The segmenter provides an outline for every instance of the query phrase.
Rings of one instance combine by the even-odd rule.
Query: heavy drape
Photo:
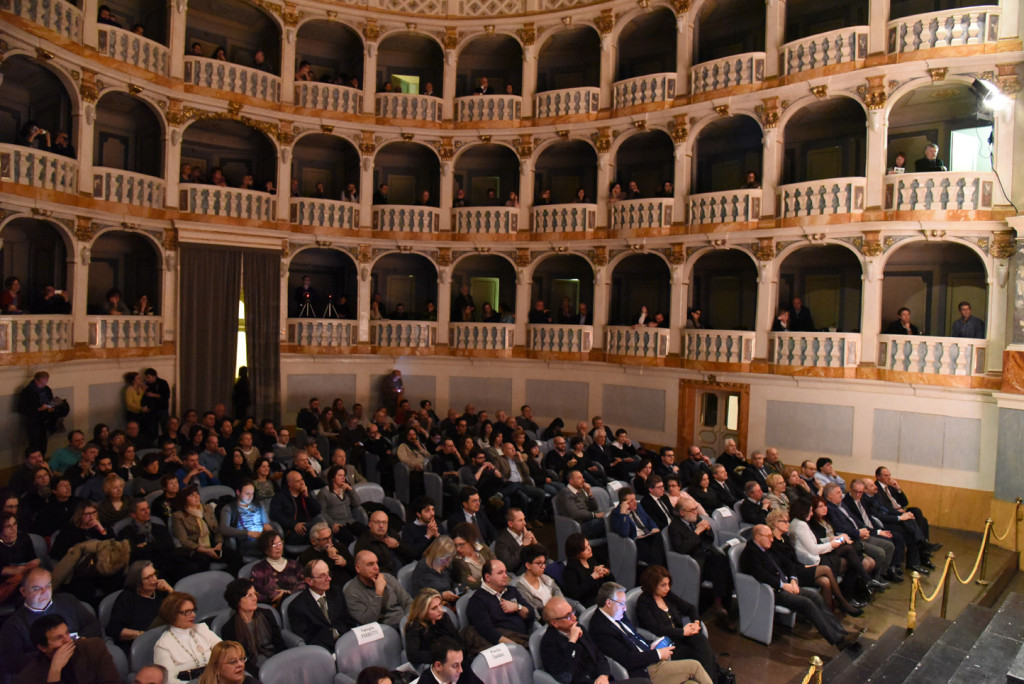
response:
[[[247,350],[247,362],[251,387],[251,415],[258,421],[263,418],[280,419],[280,347],[279,343],[280,315],[281,260],[279,252],[246,250],[243,255],[243,280],[242,285],[245,295],[245,319]]]

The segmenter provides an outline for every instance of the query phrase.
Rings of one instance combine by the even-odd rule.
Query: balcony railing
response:
[[[556,353],[589,353],[593,346],[593,325],[563,325],[529,324],[527,328],[527,348],[532,351]]]
[[[998,6],[979,6],[976,7],[957,8],[909,16],[888,22],[888,50],[890,54],[903,53],[932,48],[997,43],[1001,10]]]
[[[727,57],[695,65],[691,69],[691,94],[695,95],[719,90],[736,86],[760,83],[764,80],[766,53],[762,52],[752,52]]]
[[[0,353],[19,353],[61,351],[69,350],[73,347],[72,332],[72,317],[68,315],[49,315],[43,316],[25,315],[0,316]]]
[[[784,75],[789,75],[824,67],[861,60],[867,58],[869,26],[855,26],[818,34],[787,43],[782,47]]]
[[[753,358],[755,333],[746,331],[699,329],[683,329],[682,334],[682,355],[685,360],[698,362],[717,363],[750,363]]]
[[[779,204],[778,210],[783,218],[858,213],[864,212],[865,177],[848,177],[827,179],[778,186]]]
[[[554,232],[575,232],[593,230],[596,223],[596,204],[553,204],[536,206],[533,209],[533,231],[541,233]]]
[[[774,365],[825,368],[856,368],[859,362],[860,333],[808,332],[773,332],[768,335],[769,347],[769,358]]]
[[[0,0],[0,10],[11,12],[22,18],[40,25],[59,34],[72,41],[81,43],[82,37],[82,12],[72,4],[63,0]]]
[[[37,188],[77,194],[78,190],[78,164],[77,160],[57,154],[43,151],[24,146],[0,143],[0,181],[16,183]]]
[[[535,94],[534,107],[534,118],[542,118],[559,116],[582,115],[596,114],[599,110],[600,89],[596,87],[580,87],[548,91]]]
[[[502,94],[500,95],[475,95],[460,97],[455,99],[456,120],[460,122],[488,122],[505,121],[512,122],[517,121],[521,118],[522,102],[522,96]]]
[[[276,216],[276,197],[266,192],[197,184],[179,184],[180,193],[179,206],[182,211],[208,215],[264,221],[274,221]]]
[[[891,175],[885,177],[885,195],[884,206],[887,211],[905,211],[991,210],[993,206],[993,194],[996,180],[994,173],[976,172],[940,172]]]
[[[513,234],[518,231],[519,209],[512,207],[461,207],[452,209],[452,225],[455,232],[459,234]]]
[[[278,76],[253,68],[210,58],[186,55],[184,66],[184,82],[193,85],[205,87],[280,103],[281,80]]]
[[[163,209],[165,200],[165,184],[162,178],[111,168],[93,167],[93,198],[145,207]]]
[[[132,348],[159,347],[162,343],[162,318],[154,316],[88,316],[89,346],[95,348]]]
[[[315,82],[296,82],[295,87],[295,104],[300,107],[358,115],[362,113],[363,105],[363,94],[361,90],[345,86]]]
[[[330,227],[348,229],[359,229],[359,204],[352,202],[311,198],[292,198],[290,208],[290,220],[292,224],[322,227]]]
[[[755,221],[760,218],[760,209],[762,194],[762,189],[754,189],[744,190],[734,190],[690,195],[689,202],[689,220],[691,224],[741,223]]]
[[[674,202],[672,198],[649,198],[645,199],[622,200],[611,205],[610,209],[612,229],[617,230],[630,230],[646,228],[666,227],[672,224]]]
[[[984,375],[986,366],[987,340],[977,339],[922,336],[890,335],[881,334],[878,338],[879,349],[877,366],[893,371],[932,374],[947,376],[963,376]]]
[[[674,99],[676,92],[676,73],[656,73],[614,82],[614,108],[622,108],[661,102],[669,102]]]
[[[108,25],[98,24],[98,52],[108,57],[140,68],[157,74],[166,76],[168,72],[169,58],[168,48],[161,44],[131,31]],[[51,0],[56,4],[60,0]]]
[[[449,347],[454,349],[473,350],[509,350],[513,348],[514,324],[488,323],[449,323]]]
[[[652,358],[661,358],[667,356],[669,344],[669,330],[649,327],[636,328],[625,326],[608,326],[606,330],[605,350],[607,354],[612,355]]]
[[[427,122],[441,122],[443,117],[441,99],[433,96],[403,93],[377,93],[375,97],[375,112],[376,116],[389,119],[400,119]]]
[[[437,330],[437,323],[422,321],[385,321],[370,321],[370,336],[371,344],[380,347],[397,347],[420,348],[431,347],[436,344]]]
[[[374,230],[400,232],[427,233],[437,232],[440,227],[440,209],[432,207],[403,205],[373,205],[372,210],[372,226]]]
[[[357,322],[349,320],[302,318],[288,318],[287,323],[287,339],[289,344],[302,346],[325,347],[346,347],[353,346],[357,340]]]

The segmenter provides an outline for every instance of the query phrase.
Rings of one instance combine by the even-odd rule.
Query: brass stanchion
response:
[[[911,571],[911,587],[910,606],[907,617],[907,631],[912,632],[916,627],[916,602],[917,596],[920,590],[919,584],[921,575],[916,571]]]
[[[802,684],[811,684],[812,680],[817,684],[821,684],[822,680],[822,676],[823,662],[816,654],[810,658],[809,662],[810,666],[807,673],[802,680]]]
[[[946,570],[948,571],[944,573],[942,589],[942,594],[940,615],[944,620],[947,615],[948,597],[949,593],[950,573],[948,573],[949,567],[952,563],[955,556],[951,550],[947,555]]]
[[[989,585],[989,583],[985,578],[987,563],[988,533],[993,523],[993,521],[991,517],[986,520],[985,532],[984,530],[983,537],[979,575],[979,576],[975,583],[983,587]]]

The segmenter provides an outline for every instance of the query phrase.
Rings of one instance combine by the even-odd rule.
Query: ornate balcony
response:
[[[596,204],[553,204],[536,206],[533,209],[533,232],[542,233],[552,233],[577,232],[593,230],[596,224]]]
[[[405,93],[377,93],[375,97],[375,113],[377,117],[388,119],[400,119],[424,122],[441,122],[443,118],[442,109],[442,102],[440,98],[431,96]]]
[[[867,58],[869,26],[855,26],[818,34],[787,43],[782,47],[783,57],[783,75],[787,76],[820,68],[861,60]]]
[[[564,325],[530,324],[527,327],[527,347],[530,351],[550,353],[570,353],[585,354],[590,352],[593,346],[593,325]]]
[[[89,336],[89,346],[93,348],[133,348],[160,347],[163,341],[162,332],[162,318],[155,316],[88,316]]]
[[[632,230],[648,228],[669,227],[672,223],[674,202],[672,198],[649,198],[645,199],[622,200],[610,206],[611,226],[613,230]]]
[[[906,53],[924,49],[994,43],[998,41],[998,27],[1002,10],[994,5],[951,9],[909,16],[891,21],[887,24],[889,54]]]
[[[186,55],[184,66],[184,83],[205,87],[280,103],[281,80],[278,76],[253,68],[210,58]]]
[[[723,364],[748,364],[753,360],[755,333],[747,331],[700,329],[683,329],[682,334],[682,356],[685,361],[694,362],[697,366],[708,363]]]
[[[996,181],[995,174],[988,172],[939,172],[889,175],[885,178],[884,207],[886,211],[962,211],[991,210],[993,206],[993,194]]]
[[[359,204],[352,202],[311,198],[292,198],[290,206],[290,220],[292,224],[320,227],[327,227],[347,229],[359,229]]]
[[[363,105],[363,94],[361,90],[345,86],[316,82],[296,82],[295,87],[295,104],[299,107],[357,115],[362,113]]]
[[[355,345],[357,340],[357,325],[355,321],[347,320],[307,318],[288,318],[287,323],[287,339],[289,344],[301,346],[318,347],[349,347]]]
[[[82,12],[72,4],[63,0],[0,0],[0,10],[11,12],[20,17],[49,29],[74,42],[81,43],[82,37]]]
[[[461,350],[512,350],[515,324],[488,323],[449,323],[449,348]]]
[[[370,321],[370,342],[377,347],[421,348],[433,347],[436,343],[437,333],[437,323],[424,321],[385,321]]]
[[[522,96],[503,94],[499,95],[473,95],[455,98],[455,106],[456,122],[517,122],[521,118],[522,102]]]
[[[614,82],[614,107],[617,109],[662,102],[670,102],[675,98],[676,90],[676,73],[657,73]]]
[[[452,209],[452,222],[453,230],[458,234],[514,234],[518,231],[519,209],[512,207],[461,207]]]
[[[691,96],[743,85],[750,85],[764,81],[766,52],[751,52],[727,57],[695,65],[691,69]]]
[[[155,177],[117,169],[102,167],[93,167],[93,198],[150,208],[161,209],[165,207],[165,184],[163,179]]]
[[[263,221],[274,221],[276,217],[276,197],[266,192],[214,186],[184,183],[179,185],[180,196],[179,207],[184,212],[234,218]]]
[[[157,42],[139,35],[132,31],[108,25],[98,24],[98,52],[108,57],[163,76],[168,75],[169,55],[168,48]]]
[[[850,369],[851,374],[859,362],[859,352],[861,335],[857,333],[811,332],[771,332],[768,337],[770,362],[777,366],[811,368]]]
[[[978,339],[923,336],[891,335],[882,334],[878,336],[879,352],[877,362],[878,367],[891,371],[910,373],[949,376],[983,376],[986,370],[987,340]]]
[[[19,315],[15,316],[0,316],[0,353],[19,353],[64,351],[72,349],[72,317],[68,315]]]
[[[778,186],[779,200],[777,210],[782,218],[801,217],[862,213],[864,208],[865,177],[849,177],[845,178],[834,178]]]
[[[547,91],[535,94],[534,103],[534,119],[562,116],[571,116],[596,114],[599,110],[600,89],[596,87],[580,87]]]
[[[433,207],[401,205],[373,205],[372,210],[372,226],[374,230],[383,231],[417,233],[437,233],[440,228],[440,209]]]
[[[730,223],[739,223],[756,222],[760,216],[760,212],[762,193],[761,189],[745,189],[724,191],[689,195],[689,221],[691,225]]]
[[[0,181],[25,185],[40,189],[54,190],[67,193],[78,194],[78,164],[77,160],[53,153],[43,151],[24,146],[0,143]]]
[[[670,330],[648,327],[635,328],[627,326],[608,326],[606,329],[605,350],[608,355],[638,357],[653,359],[666,357],[668,353]]]

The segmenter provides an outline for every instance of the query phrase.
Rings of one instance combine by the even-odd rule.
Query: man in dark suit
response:
[[[917,524],[927,543],[929,553],[942,549],[942,544],[929,543],[930,533],[929,523],[920,508],[911,507],[907,497],[900,487],[898,482],[891,474],[888,468],[881,466],[876,469],[876,485],[879,490],[879,495],[890,502],[892,509],[900,513],[908,512],[912,514],[912,518]]]
[[[618,490],[619,504],[611,513],[610,527],[613,532],[636,542],[638,560],[651,565],[665,565],[664,546],[659,533],[660,529],[645,511],[639,507],[635,493],[630,487],[623,487]]]
[[[634,458],[620,449],[613,447],[609,442],[606,432],[599,430],[594,432],[593,437],[594,441],[586,451],[586,455],[594,463],[601,465],[606,473],[613,478],[628,481],[631,476],[630,463],[634,466],[631,470],[635,471],[638,463],[625,460],[629,458]]]
[[[717,463],[711,468],[712,477],[709,481],[709,488],[723,505],[731,509],[739,497],[728,476],[728,471],[724,465]]]
[[[37,684],[41,682],[74,682],[78,684],[119,684],[122,680],[102,639],[87,637],[76,639],[72,637],[65,618],[58,614],[52,614],[39,618],[32,626],[29,633],[33,644],[38,651],[13,681],[17,684]]]
[[[892,534],[892,540],[896,548],[892,564],[883,578],[891,582],[903,582],[903,572],[900,565],[905,559],[908,569],[935,567],[929,561],[928,547],[919,528],[908,512],[898,513],[890,508],[887,501],[878,495],[878,488],[872,480],[864,478],[852,481],[850,485],[850,491],[844,499],[844,505],[856,518],[861,508],[886,531]]]
[[[659,458],[654,461],[652,465],[652,472],[664,478],[670,475],[682,475],[680,466],[675,463],[675,455],[674,450],[670,447],[664,447],[660,449]],[[685,482],[689,485],[689,479]]]
[[[592,315],[589,310],[587,304],[580,302],[578,309],[578,314],[574,317],[573,324],[582,325],[592,325],[593,322]]]
[[[483,95],[487,95],[494,94],[494,89],[490,87],[487,77],[481,77],[479,87],[475,90],[475,94]]]
[[[456,684],[462,675],[464,667],[463,663],[464,655],[462,646],[451,637],[443,637],[432,643],[430,649],[431,664],[419,677],[418,684]]]
[[[537,543],[534,533],[526,528],[526,520],[524,512],[518,508],[509,508],[506,514],[507,527],[496,538],[494,551],[497,558],[503,562],[509,570],[515,574],[523,574],[523,563],[521,559],[521,552],[524,547]]]
[[[804,306],[800,297],[793,297],[789,311],[789,330],[795,332],[811,332],[815,330],[813,319],[810,310]]]
[[[320,514],[320,507],[316,500],[309,496],[306,484],[301,473],[295,470],[290,470],[285,477],[286,485],[271,499],[270,510],[270,516],[272,520],[280,525],[284,531],[286,544],[300,545],[305,543],[309,525],[314,517]]]
[[[467,609],[468,621],[484,639],[493,645],[500,643],[514,643],[527,647],[530,632],[535,616],[530,604],[522,597],[514,587],[508,587],[508,573],[504,563],[498,560],[484,562],[482,570],[482,585],[469,599]]]
[[[710,478],[712,470],[712,465],[709,458],[701,450],[697,445],[691,445],[688,450],[686,459],[679,463],[681,482],[684,487],[689,486],[698,472],[706,472]]]
[[[744,498],[740,506],[740,514],[743,521],[750,524],[765,524],[768,511],[771,509],[771,502],[763,497],[763,491],[758,483],[754,481],[748,481],[744,487]]]
[[[572,608],[564,598],[555,596],[543,608],[543,617],[548,626],[540,644],[542,669],[563,684],[608,684],[610,680],[610,666],[606,657],[577,622],[577,617]]]
[[[460,495],[461,508],[447,520],[447,532],[452,533],[457,525],[463,522],[469,522],[475,524],[480,534],[481,542],[487,545],[496,540],[497,532],[486,516],[480,512],[481,504],[480,494],[476,488],[467,486],[462,488]]]
[[[343,592],[339,591],[331,591],[331,575],[327,564],[319,559],[308,563],[304,569],[304,581],[308,588],[301,592],[289,603],[288,614],[292,631],[300,637],[308,644],[320,645],[332,652],[336,642],[340,635],[358,624],[348,612]]]
[[[824,487],[823,494],[828,510],[827,519],[838,534],[845,534],[854,541],[854,546],[857,551],[873,559],[875,564],[874,577],[869,584],[870,589],[886,589],[889,584],[877,578],[890,567],[895,551],[895,546],[890,540],[872,534],[871,530],[862,525],[841,505],[843,494],[838,485],[830,483]]]
[[[590,485],[585,480],[581,470],[573,469],[568,472],[567,487],[558,493],[553,502],[555,514],[571,518],[580,524],[582,533],[590,539],[604,537],[606,532],[603,520],[605,513],[598,510],[598,503],[592,494]]]
[[[413,554],[395,538],[389,534],[389,516],[384,510],[377,510],[370,515],[368,529],[356,540],[355,553],[365,550],[371,551],[376,555],[381,572],[396,575],[399,569],[413,558]]]
[[[37,450],[45,454],[47,446],[48,436],[55,426],[59,414],[67,415],[66,411],[59,411],[52,391],[48,386],[49,374],[45,371],[39,371],[33,376],[33,380],[21,390],[18,402],[18,412],[24,417],[27,427],[29,442],[28,447],[33,450]]]
[[[746,467],[747,463],[745,456],[739,449],[734,439],[729,438],[725,440],[725,447],[723,453],[718,456],[716,463],[725,466],[727,472],[730,480],[737,486],[741,486],[742,482],[742,471]]]
[[[648,494],[641,500],[641,505],[659,529],[665,529],[675,518],[675,512],[665,492],[665,483],[661,476],[653,474],[647,478]]]
[[[760,451],[754,451],[750,458],[750,465],[744,469],[742,479],[744,484],[751,481],[757,482],[761,487],[762,491],[768,491],[766,477],[770,472],[765,463],[766,458],[764,453]]]
[[[733,589],[732,575],[727,555],[714,544],[714,533],[708,521],[700,518],[698,512],[698,505],[695,501],[680,499],[676,507],[681,519],[668,527],[668,536],[671,549],[675,552],[691,556],[701,568],[701,580],[711,580],[715,597],[714,611],[720,618],[727,618],[727,610],[725,606],[731,597]]]

